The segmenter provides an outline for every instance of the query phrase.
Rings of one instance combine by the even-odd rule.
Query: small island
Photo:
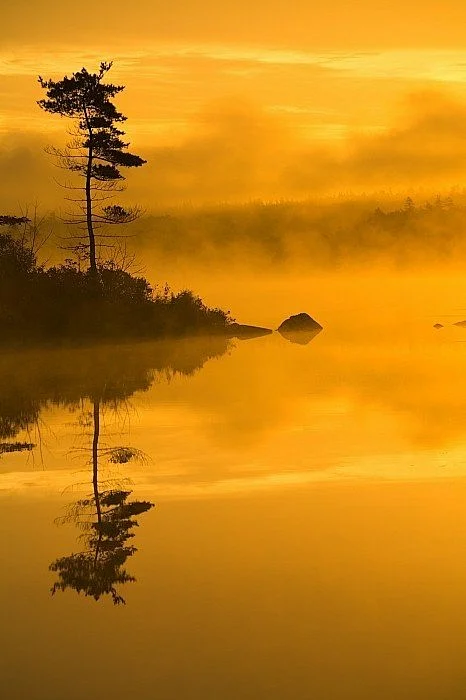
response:
[[[82,342],[97,340],[151,339],[189,335],[226,335],[231,322],[229,314],[217,308],[208,308],[198,296],[187,290],[175,293],[166,286],[161,290],[154,289],[144,277],[131,275],[111,261],[97,265],[98,281],[90,271],[79,269],[78,263],[69,259],[62,264],[49,267],[39,264],[33,251],[23,239],[10,230],[0,233],[0,335],[3,344]]]

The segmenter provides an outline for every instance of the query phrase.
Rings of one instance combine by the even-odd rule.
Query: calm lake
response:
[[[466,276],[457,272],[309,274],[223,276],[200,273],[190,280],[179,272],[175,284],[193,286],[208,304],[229,308],[238,321],[276,328],[288,315],[306,310],[325,328],[307,344],[292,343],[276,333],[252,340],[194,339],[79,349],[5,352],[0,357],[0,530],[2,538],[0,693],[6,700],[92,700],[136,698],[166,700],[452,700],[466,695],[466,329],[452,324],[466,319]]]

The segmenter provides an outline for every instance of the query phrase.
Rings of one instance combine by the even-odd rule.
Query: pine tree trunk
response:
[[[87,226],[89,241],[89,254],[90,272],[93,277],[97,278],[98,274],[97,268],[95,236],[93,227],[92,210],[92,195],[91,191],[92,169],[92,162],[93,158],[92,149],[92,145],[90,142],[88,152],[88,161],[87,165],[85,190],[86,196],[86,210]]]
[[[86,208],[86,217],[89,242],[89,271],[93,279],[98,282],[98,273],[96,255],[96,246],[94,228],[93,229],[92,194],[91,186],[92,180],[93,150],[93,134],[86,106],[84,103],[83,110],[88,133],[89,141],[87,157],[86,180],[85,186]]]

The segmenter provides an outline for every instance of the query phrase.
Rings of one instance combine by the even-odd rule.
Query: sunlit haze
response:
[[[0,668],[0,697],[8,700],[465,700],[466,688],[466,0],[148,0],[71,3],[66,0],[5,0],[1,9],[0,76],[0,544],[2,550]]]
[[[430,192],[461,185],[465,170],[466,52],[464,46],[465,4],[450,0],[439,11],[438,3],[348,2],[340,0],[329,5],[303,2],[286,9],[282,3],[139,3],[129,11],[127,3],[99,3],[89,27],[85,16],[44,0],[27,6],[28,22],[24,24],[25,3],[11,3],[3,11],[3,40],[0,52],[0,174],[3,180],[0,201],[37,199],[49,206],[59,205],[59,194],[48,186],[55,173],[42,152],[45,144],[66,138],[65,121],[42,114],[34,102],[41,97],[36,75],[58,78],[84,66],[94,71],[102,60],[114,60],[111,79],[127,86],[117,102],[128,117],[128,138],[147,157],[149,167],[132,176],[132,194],[148,209],[180,204],[308,197],[382,190]]]

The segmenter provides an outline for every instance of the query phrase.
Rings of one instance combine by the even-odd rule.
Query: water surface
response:
[[[305,277],[297,279],[250,280],[228,291],[237,320],[277,327],[287,314],[307,310],[325,327],[308,345],[290,342],[277,334],[243,342],[207,339],[94,348],[4,353],[0,360],[0,524],[4,551],[1,682],[8,699],[53,700],[137,696],[164,700],[260,698],[369,699],[461,698],[465,684],[466,516],[466,408],[466,331],[451,324],[465,317],[466,284],[459,275]],[[211,277],[199,281],[208,303],[221,303],[225,288]]]

